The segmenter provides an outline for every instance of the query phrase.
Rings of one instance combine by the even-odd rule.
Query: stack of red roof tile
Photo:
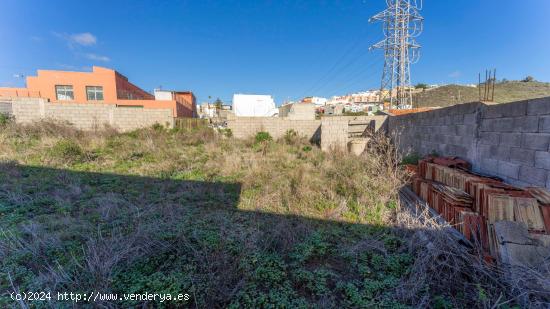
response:
[[[536,234],[546,233],[550,235],[550,193],[546,189],[536,188],[521,189],[505,184],[498,179],[475,174],[469,171],[470,166],[466,161],[456,158],[437,158],[429,156],[419,162],[417,175],[413,180],[412,184],[413,190],[437,212],[450,223],[454,225],[470,241],[480,244],[486,253],[496,257],[496,241],[494,237],[493,224],[498,221],[517,221],[525,223],[531,233]]]

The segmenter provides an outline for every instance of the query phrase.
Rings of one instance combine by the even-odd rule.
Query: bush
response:
[[[81,157],[83,153],[81,147],[77,143],[72,140],[68,139],[62,139],[57,142],[51,149],[51,154],[56,157],[61,158],[65,160],[75,160]]]
[[[411,153],[403,158],[401,164],[404,165],[408,164],[417,165],[419,161],[421,158],[419,154],[415,153]]]
[[[153,123],[152,129],[156,131],[164,131],[164,126],[163,126],[160,124],[159,123],[155,123],[154,125]]]
[[[233,134],[231,129],[229,128],[225,128],[221,129],[218,129],[218,132],[222,134],[225,137],[229,138],[233,137]]]
[[[261,131],[263,132],[258,132],[255,137],[256,144],[257,143],[265,143],[272,140],[272,139],[271,135],[267,132],[265,132]]]
[[[10,121],[11,120],[9,116],[4,114],[0,114],[0,126],[2,126],[7,125]]]
[[[427,84],[423,83],[419,83],[415,85],[415,89],[427,89],[429,86]]]
[[[286,144],[291,145],[295,144],[298,137],[298,133],[294,130],[292,129],[288,129],[290,130],[287,130],[284,136],[284,140]]]
[[[535,81],[534,77],[530,76],[528,76],[521,81],[523,82],[531,82]]]

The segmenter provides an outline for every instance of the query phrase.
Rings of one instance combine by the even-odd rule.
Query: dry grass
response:
[[[122,134],[113,131],[81,132],[59,124],[42,123],[34,126],[7,125],[0,132],[0,177],[6,180],[0,184],[0,223],[4,230],[0,238],[0,259],[10,281],[0,278],[0,288],[6,290],[38,288],[54,291],[151,292],[186,292],[192,294],[191,307],[331,307],[346,308],[369,307],[436,307],[441,304],[466,304],[471,307],[483,307],[505,302],[505,289],[491,282],[492,271],[483,267],[468,251],[450,241],[442,229],[429,221],[397,213],[397,192],[408,176],[398,166],[400,159],[388,140],[381,136],[374,136],[367,152],[361,158],[339,152],[325,153],[294,134],[259,146],[253,139],[243,141],[227,138],[211,130],[179,131],[148,129]],[[0,305],[12,304],[0,295]],[[152,304],[124,303],[127,307]],[[96,305],[110,307],[116,304],[105,302]]]
[[[438,88],[432,89],[417,93],[414,97],[414,107],[444,107],[459,104],[479,101],[479,89],[475,87],[456,85],[447,85]],[[536,82],[530,82],[508,81],[510,82],[498,83],[495,86],[495,94],[494,101],[497,103],[505,103],[550,96],[550,83]]]

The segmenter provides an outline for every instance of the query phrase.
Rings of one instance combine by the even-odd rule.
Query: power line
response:
[[[372,59],[363,65],[360,66],[350,74],[345,76],[347,77],[343,78],[343,82],[336,83],[330,88],[323,89],[323,92],[330,90],[345,89],[351,84],[355,85],[359,81],[366,75],[372,74],[371,77],[374,77],[372,70],[378,65],[380,58],[379,56],[374,56]]]
[[[342,71],[342,67],[348,67],[350,60],[348,59],[351,55],[356,53],[356,49],[363,43],[366,41],[361,35],[357,40],[350,45],[348,49],[345,50],[337,60],[329,69],[329,70],[314,82],[311,87],[307,88],[303,93],[301,93],[300,97],[307,95],[316,91],[317,89],[322,88],[329,82],[333,79],[335,75]],[[359,54],[362,54],[368,50],[361,49]],[[358,56],[350,58],[352,62],[359,57]],[[366,33],[366,29],[365,31],[362,33]],[[369,35],[372,36],[372,34]]]
[[[424,18],[419,14],[422,9],[422,0],[386,0],[387,5],[387,9],[373,16],[369,21],[374,23],[379,21],[383,23],[383,29],[385,38],[381,41],[373,45],[372,48],[383,49],[385,58],[384,68],[381,83],[381,100],[384,101],[384,90],[388,89],[391,104],[400,107],[412,104],[412,95],[410,65],[417,62],[420,56],[419,52],[420,46],[416,41],[416,37],[418,37],[423,30],[423,24]]]

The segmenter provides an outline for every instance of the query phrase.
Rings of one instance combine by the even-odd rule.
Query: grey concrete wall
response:
[[[360,116],[356,117],[350,116],[333,116],[329,117],[323,117],[322,120],[298,120],[287,117],[283,118],[253,117],[235,117],[228,119],[227,123],[233,134],[237,138],[248,138],[261,131],[265,131],[275,138],[283,137],[287,131],[291,129],[315,142],[321,142],[321,146],[324,150],[328,150],[332,148],[340,148],[345,149],[349,140],[349,126],[350,122],[358,121],[362,123],[366,123],[374,129],[378,130],[385,124],[386,116]],[[362,126],[364,131],[367,126]]]
[[[322,150],[327,151],[331,149],[338,149],[343,150],[347,149],[348,144],[351,139],[350,135],[359,135],[368,129],[378,131],[382,129],[385,130],[387,116],[328,116],[322,118],[321,133],[321,146]]]
[[[42,99],[34,99],[36,100],[12,101],[12,109],[16,122],[21,123],[30,123],[46,119],[67,122],[80,129],[86,130],[99,129],[106,125],[108,125],[121,131],[129,131],[139,128],[151,126],[156,123],[170,127],[174,127],[174,120],[171,109],[153,109],[131,108],[126,107],[122,108],[111,104],[91,104],[57,103],[49,103]]]
[[[12,106],[11,102],[4,102],[0,101],[0,114],[4,114],[11,115],[12,113]]]
[[[272,137],[277,138],[283,137],[288,130],[295,130],[299,135],[304,136],[316,142],[320,139],[320,132],[321,120],[293,120],[285,118],[279,118],[275,117],[271,118],[265,117],[233,117],[227,121],[228,126],[232,131],[234,137],[239,138],[248,138],[261,131],[269,132]]]
[[[434,151],[441,155],[450,156],[458,156],[466,159],[472,163],[474,170],[503,178],[506,182],[520,186],[534,186],[550,188],[550,98],[541,98],[505,104],[489,105],[481,103],[470,103],[422,113],[390,117],[388,124],[389,132],[398,148],[403,153],[415,152],[424,155]]]
[[[475,148],[478,117],[480,117],[481,103],[468,103],[426,112],[389,117],[388,124],[388,129],[397,148],[404,154],[415,152],[424,155],[435,152],[441,155],[448,156],[458,156],[473,161],[476,157]]]

